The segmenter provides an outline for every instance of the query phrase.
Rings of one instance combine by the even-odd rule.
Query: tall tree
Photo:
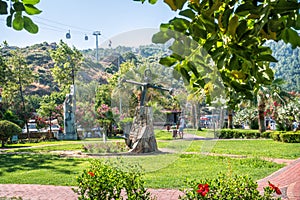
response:
[[[75,84],[75,78],[76,74],[80,68],[81,64],[83,60],[83,57],[80,51],[75,48],[76,47],[71,48],[65,43],[61,40],[56,49],[50,51],[50,55],[54,62],[55,62],[54,66],[51,70],[55,82],[57,82],[60,87],[61,91],[69,91],[70,86]]]
[[[32,70],[31,69],[26,63],[26,61],[22,54],[18,51],[12,51],[11,53],[11,57],[8,58],[7,65],[10,67],[11,71],[11,75],[12,75],[5,85],[4,90],[6,94],[10,94],[14,99],[17,93],[19,93],[21,100],[23,113],[22,113],[25,124],[26,124],[28,136],[30,137],[27,123],[28,117],[26,110],[24,95],[24,89],[33,82],[35,77]]]

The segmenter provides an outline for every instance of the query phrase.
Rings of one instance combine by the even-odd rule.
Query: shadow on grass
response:
[[[39,170],[44,169],[56,171],[60,173],[69,174],[73,172],[72,168],[82,163],[80,160],[71,158],[61,160],[63,159],[58,156],[54,155],[40,154],[3,154],[1,155],[0,156],[0,161],[1,165],[0,169],[0,177],[5,172],[12,173],[10,172],[26,171]]]

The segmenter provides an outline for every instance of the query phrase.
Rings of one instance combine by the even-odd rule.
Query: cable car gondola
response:
[[[71,38],[70,29],[68,33],[66,33],[66,38],[69,39]]]

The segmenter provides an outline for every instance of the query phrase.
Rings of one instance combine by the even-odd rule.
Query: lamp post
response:
[[[94,35],[96,36],[96,57],[97,63],[99,59],[98,56],[98,36],[101,35],[100,31],[94,31],[93,34]]]

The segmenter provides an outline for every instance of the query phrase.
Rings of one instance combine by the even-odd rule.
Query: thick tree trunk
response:
[[[265,118],[264,114],[266,105],[265,104],[264,100],[262,98],[258,103],[258,118],[259,132],[262,133],[266,131],[265,124]]]

